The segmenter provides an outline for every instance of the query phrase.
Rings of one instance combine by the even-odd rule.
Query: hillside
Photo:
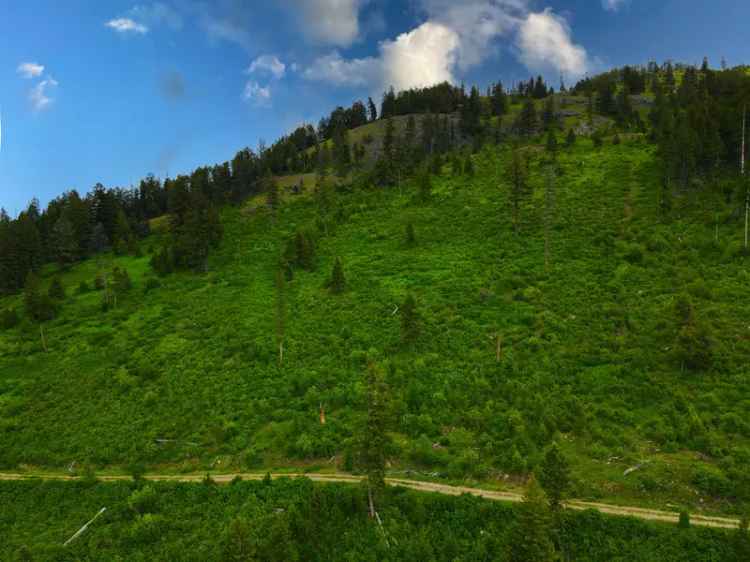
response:
[[[411,470],[449,480],[469,480],[502,487],[519,487],[551,441],[558,440],[571,461],[575,497],[663,506],[670,503],[696,510],[734,512],[747,493],[750,432],[745,415],[750,405],[747,259],[740,254],[741,224],[721,192],[691,191],[677,197],[668,218],[658,207],[659,169],[654,147],[640,134],[628,134],[616,146],[610,136],[599,149],[588,138],[560,151],[554,198],[545,198],[546,178],[542,146],[528,146],[531,191],[521,199],[518,232],[513,227],[512,192],[507,176],[512,151],[505,145],[488,144],[472,157],[476,175],[453,174],[449,163],[433,178],[430,198],[420,197],[415,179],[398,188],[339,187],[322,222],[319,202],[308,195],[289,196],[275,213],[256,201],[222,211],[224,238],[209,258],[207,274],[178,273],[156,280],[147,265],[158,240],[145,239],[143,258],[102,256],[71,267],[61,278],[69,293],[58,317],[45,324],[46,354],[42,349],[38,325],[27,322],[0,335],[0,401],[1,467],[28,470],[89,466],[102,471],[137,466],[194,471],[291,467],[351,469],[354,431],[365,408],[365,376],[368,360],[382,364],[391,395],[389,473]],[[287,242],[300,227],[315,233],[314,271],[297,270],[287,283],[283,364],[278,361],[275,273]],[[113,309],[103,312],[98,292],[75,293],[76,286],[114,264],[128,270],[135,288]],[[710,359],[695,370],[691,350],[680,343],[680,314],[686,305],[710,334]],[[401,343],[401,308],[408,294],[415,296],[421,334],[412,346]],[[335,296],[326,287],[336,257],[342,261],[347,290]],[[414,225],[415,244],[405,242],[406,224]],[[3,299],[0,308],[20,305],[20,296]],[[549,242],[549,264],[545,268],[545,231]]]

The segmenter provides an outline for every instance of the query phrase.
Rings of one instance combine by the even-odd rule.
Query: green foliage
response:
[[[412,295],[408,294],[400,309],[401,319],[401,339],[406,344],[411,344],[416,342],[420,335],[421,330],[419,313],[417,309],[416,301]]]
[[[688,529],[690,526],[690,514],[686,511],[681,511],[679,516],[678,527],[682,529]]]
[[[523,503],[520,508],[518,523],[512,535],[509,560],[513,562],[553,562],[556,558],[551,537],[551,519],[547,504],[547,499],[539,483],[533,477],[526,490]]]
[[[406,244],[410,247],[416,245],[416,237],[414,228],[413,223],[409,222],[406,226],[405,233],[405,240]]]
[[[42,322],[50,320],[55,317],[56,309],[56,305],[48,294],[41,293],[40,284],[40,279],[31,271],[27,277],[24,289],[24,303],[26,314],[32,319],[38,322]]]
[[[539,483],[544,490],[548,498],[551,510],[557,510],[561,508],[561,502],[570,485],[569,465],[563,454],[558,447],[557,443],[553,443],[551,447],[547,450],[538,475],[538,479]]]
[[[340,258],[337,257],[333,267],[329,287],[332,293],[339,294],[345,290],[346,286],[346,282]]]
[[[20,322],[20,318],[15,308],[4,308],[0,313],[0,330],[8,330],[16,327]]]
[[[62,282],[59,276],[53,278],[48,290],[48,294],[49,298],[53,300],[60,301],[64,300],[66,296],[65,290],[62,284]]]

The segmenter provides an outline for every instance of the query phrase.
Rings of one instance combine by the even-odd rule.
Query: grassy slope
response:
[[[316,273],[298,272],[289,287],[285,367],[275,364],[273,271],[285,237],[314,220],[314,207],[303,197],[290,198],[275,221],[267,213],[225,210],[225,238],[206,276],[179,274],[164,279],[162,287],[143,294],[148,259],[118,258],[135,279],[135,292],[115,311],[101,313],[97,294],[70,297],[60,316],[47,327],[50,354],[41,353],[37,328],[30,326],[0,334],[0,462],[4,468],[27,465],[65,466],[72,461],[121,466],[136,461],[198,469],[321,463],[344,451],[362,395],[366,354],[394,361],[389,377],[395,400],[394,469],[416,467],[450,476],[504,481],[503,472],[520,473],[536,463],[542,446],[559,430],[574,465],[575,495],[659,505],[669,502],[731,510],[711,498],[731,494],[730,471],[750,458],[746,414],[750,405],[746,359],[750,353],[746,263],[734,255],[741,231],[737,222],[721,227],[719,244],[712,244],[714,203],[692,195],[681,200],[670,225],[656,221],[656,170],[652,147],[636,140],[595,151],[587,140],[560,156],[564,173],[557,188],[551,271],[544,272],[543,179],[532,164],[533,193],[523,203],[521,235],[512,233],[508,191],[502,175],[509,154],[488,149],[476,157],[477,178],[435,178],[432,202],[415,203],[410,189],[357,192],[337,196],[345,218],[319,245]],[[699,314],[715,326],[716,370],[701,374],[682,373],[671,354],[676,332],[673,298],[681,290],[692,290]],[[401,350],[398,314],[391,313],[409,291],[416,295],[423,320],[423,336],[415,350]],[[342,258],[350,290],[332,297],[323,288],[336,255]],[[96,263],[88,262],[63,275],[67,287],[95,276]],[[402,238],[407,221],[414,223],[418,245],[407,249]],[[500,332],[504,342],[503,361],[496,364],[493,334]],[[624,468],[645,461],[644,469],[624,478]],[[319,404],[325,404],[328,424],[318,425]],[[159,446],[157,438],[181,440]]]

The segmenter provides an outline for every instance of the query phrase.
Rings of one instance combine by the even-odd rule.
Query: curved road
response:
[[[425,492],[430,492],[456,496],[467,494],[495,501],[521,502],[523,497],[520,493],[493,491],[475,488],[396,478],[385,478],[388,484]],[[628,516],[645,520],[678,523],[679,513],[643,508],[622,506],[578,500],[571,500],[564,503],[567,508],[575,510],[594,509],[609,515]],[[307,478],[315,482],[326,483],[346,483],[355,484],[361,482],[364,477],[341,473],[324,474],[304,473],[271,473],[271,478]],[[690,519],[692,525],[719,528],[738,529],[739,519],[691,514]],[[0,480],[76,480],[77,477],[61,474],[28,474],[0,473]],[[205,474],[170,475],[162,474],[149,474],[142,477],[147,480],[160,481],[199,482],[205,478]],[[237,477],[247,480],[262,480],[266,475],[261,473],[232,473],[228,474],[211,474],[211,478],[218,483],[228,483]],[[96,477],[102,481],[118,481],[131,480],[132,476],[120,475],[104,475]]]

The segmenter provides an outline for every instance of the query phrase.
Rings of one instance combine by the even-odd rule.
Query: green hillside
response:
[[[4,507],[0,517],[0,556],[3,560],[86,561],[120,560],[137,561],[230,561],[235,560],[294,561],[444,561],[511,560],[528,550],[533,553],[534,538],[525,534],[523,509],[469,497],[450,498],[395,489],[389,490],[380,528],[365,516],[365,504],[360,489],[338,485],[315,486],[302,479],[267,482],[234,482],[229,485],[167,483],[27,482],[0,483],[0,501]],[[606,517],[594,511],[561,513],[559,537],[565,559],[585,561],[628,560],[669,562],[691,560],[741,562],[750,542],[733,531],[698,528],[676,529],[671,526],[628,519]],[[82,534],[64,547],[69,537],[104,506],[108,509]]]
[[[548,188],[543,146],[528,146],[530,191],[521,199],[518,232],[514,231],[508,146],[488,144],[472,157],[476,175],[454,174],[448,163],[433,177],[428,199],[412,179],[399,188],[337,187],[325,212],[313,195],[289,196],[274,214],[257,200],[223,210],[224,237],[205,274],[179,273],[156,280],[147,264],[158,239],[145,239],[143,258],[101,256],[72,267],[61,275],[68,294],[58,316],[43,328],[48,352],[43,351],[38,324],[27,322],[0,334],[0,468],[34,471],[89,466],[101,472],[137,466],[194,471],[303,466],[310,470],[351,469],[354,431],[365,410],[365,377],[368,360],[381,364],[391,393],[389,472],[411,470],[426,477],[484,482],[487,486],[520,486],[553,440],[559,441],[571,462],[575,496],[664,506],[667,502],[697,510],[733,512],[748,490],[750,384],[746,364],[750,348],[747,258],[741,257],[741,223],[720,191],[694,190],[676,196],[668,217],[659,211],[660,172],[654,146],[640,134],[628,134],[616,145],[610,136],[599,149],[588,138],[560,151],[558,179]],[[297,270],[285,286],[284,362],[277,357],[278,291],[274,281],[280,255],[300,228],[315,240],[314,271]],[[111,309],[103,312],[98,291],[77,293],[76,287],[114,264],[128,270],[135,287]],[[408,294],[415,297],[420,335],[413,344],[402,343],[402,306]],[[347,290],[335,295],[326,288],[336,257],[342,261]],[[682,328],[687,313],[702,330],[692,341]],[[0,301],[0,308],[22,304],[18,295]],[[416,242],[406,243],[406,225],[412,224]],[[545,232],[549,250],[545,265]]]

